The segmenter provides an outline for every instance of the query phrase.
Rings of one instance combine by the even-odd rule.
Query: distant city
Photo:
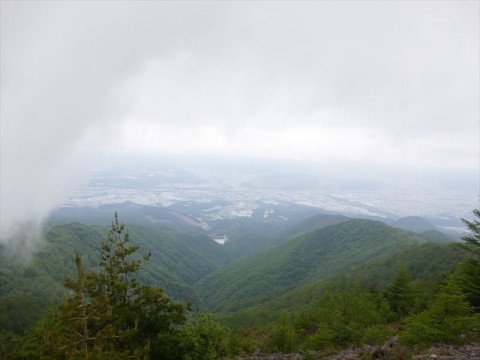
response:
[[[205,164],[140,163],[125,165],[116,165],[96,170],[88,184],[80,189],[72,196],[66,199],[62,207],[95,207],[129,201],[138,204],[172,209],[196,219],[199,225],[207,229],[210,222],[223,219],[231,219],[251,216],[260,211],[265,219],[275,216],[281,218],[281,214],[275,213],[275,206],[308,206],[326,212],[356,217],[391,219],[414,215],[426,218],[436,226],[451,231],[461,231],[465,229],[459,218],[469,218],[478,201],[478,195],[473,190],[441,186],[431,182],[415,182],[399,183],[357,178],[324,176],[305,169],[296,169],[291,172],[282,167],[254,169],[238,166],[212,166]]]

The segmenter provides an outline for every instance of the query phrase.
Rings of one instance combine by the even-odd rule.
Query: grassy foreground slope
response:
[[[195,284],[195,289],[207,308],[213,311],[233,311],[272,299],[292,289],[300,284],[327,278],[337,273],[348,271],[374,258],[394,253],[411,245],[425,243],[425,239],[412,233],[390,227],[380,222],[367,220],[353,219],[342,223],[326,227],[300,236],[283,244],[235,261],[211,273]]]

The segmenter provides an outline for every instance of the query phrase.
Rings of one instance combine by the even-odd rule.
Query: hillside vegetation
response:
[[[5,248],[0,248],[0,319],[10,322],[18,322],[16,314],[28,304],[27,309],[33,309],[26,317],[31,320],[21,322],[29,324],[42,316],[49,304],[60,302],[67,295],[63,283],[65,276],[72,277],[75,273],[74,257],[77,252],[81,254],[85,266],[93,269],[98,268],[98,252],[108,230],[108,226],[85,225],[78,222],[50,227],[45,233],[45,243],[29,262],[24,263],[23,259],[10,256]],[[190,285],[222,265],[225,260],[224,249],[204,234],[171,228],[163,225],[145,224],[128,226],[133,241],[140,246],[138,258],[150,251],[153,255],[151,261],[147,262],[138,276],[141,281],[151,285],[162,287],[168,295],[178,300],[191,300],[196,304],[201,303]],[[18,325],[14,327],[19,331],[26,327]]]
[[[366,344],[378,346],[396,334],[401,344],[423,346],[437,342],[460,343],[479,338],[480,320],[477,312],[480,306],[479,221],[466,222],[472,234],[463,245],[448,243],[449,238],[435,230],[417,233],[392,227],[378,221],[355,219],[334,215],[318,214],[287,227],[261,225],[257,221],[224,222],[225,229],[239,229],[232,247],[218,245],[204,232],[194,227],[146,223],[128,225],[128,230],[116,221],[112,227],[74,223],[51,225],[45,232],[45,245],[28,261],[15,257],[4,246],[0,249],[0,357],[10,359],[67,358],[132,358],[213,359],[261,350],[267,352],[291,352],[303,349],[310,358],[319,358],[327,351]],[[244,255],[234,260],[231,251],[238,248]],[[215,317],[191,311],[191,305],[198,311],[212,311]],[[480,220],[480,210],[474,213]]]
[[[213,272],[194,285],[199,296],[205,303],[206,308],[212,311],[233,311],[261,302],[270,300],[299,285],[308,282],[327,278],[337,273],[348,271],[373,258],[393,253],[411,245],[423,243],[427,241],[419,236],[397,229],[388,226],[380,222],[365,220],[354,219],[333,225],[302,235],[283,244],[235,261]]]
[[[334,284],[356,284],[370,290],[380,292],[385,290],[387,286],[391,283],[402,269],[406,269],[414,280],[420,281],[426,290],[431,290],[432,283],[440,280],[453,271],[462,260],[468,258],[468,254],[455,244],[443,245],[445,244],[426,243],[419,245],[411,245],[397,252],[376,258],[346,272],[341,272],[326,279],[309,282],[295,287],[291,290],[285,292],[271,300],[234,311],[227,311],[219,312],[217,316],[231,326],[245,329],[250,327],[261,328],[267,328],[276,322],[280,313],[286,310],[293,314],[308,308],[314,307],[319,298]]]

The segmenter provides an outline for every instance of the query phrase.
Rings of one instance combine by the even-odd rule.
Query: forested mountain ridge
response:
[[[93,259],[100,249],[100,242],[105,238],[105,232],[103,228],[87,226],[77,223],[67,225],[57,226],[47,230],[44,236],[46,241],[39,250],[34,254],[32,259],[26,261],[20,257],[11,255],[8,248],[0,247],[0,328],[21,333],[44,315],[49,307],[59,302],[68,294],[63,284],[65,276],[73,276],[75,269],[74,258],[77,251],[84,253],[85,262],[89,267],[98,266]]]
[[[62,298],[64,294],[63,280],[65,276],[73,276],[75,269],[74,259],[76,251],[82,253],[84,257],[84,263],[89,267],[98,266],[93,259],[100,247],[100,242],[105,238],[105,228],[97,226],[88,226],[78,223],[73,223],[66,225],[59,225],[46,230],[44,236],[44,244],[33,254],[32,259],[25,261],[22,257],[11,256],[6,248],[0,248],[1,266],[0,281],[0,295],[16,295],[36,297],[48,302],[55,302]]]
[[[205,303],[207,309],[218,311],[233,311],[272,299],[300,284],[308,282],[327,278],[337,273],[347,271],[373,258],[393,253],[411,245],[425,243],[425,239],[414,234],[390,227],[381,222],[368,220],[353,219],[348,221],[333,225],[302,235],[283,244],[235,261],[213,272],[195,284],[195,289]]]
[[[172,310],[178,300],[193,300],[194,309],[215,311],[216,317],[228,330],[218,325],[208,316],[188,314],[189,319],[181,331],[181,342],[185,352],[199,351],[195,359],[218,358],[218,354],[250,353],[260,346],[268,351],[288,352],[298,348],[318,350],[327,347],[340,348],[357,344],[380,344],[399,331],[405,343],[414,344],[418,338],[426,344],[437,338],[418,332],[439,311],[448,311],[448,319],[436,319],[435,328],[448,329],[440,335],[445,339],[456,339],[466,326],[469,336],[476,333],[478,318],[466,300],[478,302],[477,288],[470,288],[471,280],[478,278],[478,263],[467,260],[474,256],[455,244],[442,244],[446,238],[434,230],[419,234],[394,228],[378,221],[345,218],[340,216],[317,215],[283,231],[284,236],[290,232],[302,234],[290,240],[276,239],[280,244],[228,263],[230,257],[227,250],[196,228],[174,228],[156,224],[131,224],[125,232],[123,225],[112,226],[107,243],[116,233],[116,228],[130,238],[133,252],[129,264],[142,264],[142,271],[127,281],[139,295],[143,305],[164,298],[162,287],[173,297]],[[83,290],[87,291],[101,306],[103,297],[97,297],[94,283],[102,283],[107,279],[110,248],[104,244],[109,227],[73,223],[51,226],[46,233],[44,246],[27,265],[8,257],[7,248],[0,248],[0,336],[8,342],[8,347],[0,346],[0,354],[10,349],[38,353],[27,344],[42,341],[37,335],[57,320],[70,325],[68,314],[63,313],[63,320],[53,314],[67,309],[76,313],[80,308],[69,306],[76,301],[84,305]],[[210,344],[210,338],[215,342],[208,358],[193,342]],[[84,269],[90,272],[84,289],[79,264],[80,255]],[[395,326],[395,322],[407,319],[407,332]],[[28,327],[29,332],[23,339],[2,330],[22,334]],[[142,309],[139,315],[144,325],[150,322]],[[450,316],[460,325],[452,329]],[[122,346],[136,346],[125,338]],[[27,347],[14,348],[18,340]],[[127,331],[137,332],[137,325],[132,329],[129,324]],[[137,307],[134,296],[129,304]],[[62,286],[64,276],[71,279]],[[122,251],[115,256],[130,256]],[[100,247],[103,259],[98,263]],[[84,344],[90,342],[88,336],[84,336]],[[159,310],[166,304],[156,303]],[[46,315],[48,306],[54,311]],[[466,298],[460,291],[469,292]],[[457,304],[450,310],[450,302]],[[50,351],[63,351],[58,347]],[[103,346],[113,346],[108,341]],[[109,318],[108,311],[102,317]],[[140,351],[150,351],[145,347]]]
[[[304,283],[268,301],[243,308],[235,312],[224,312],[217,314],[220,318],[232,325],[240,327],[255,327],[260,328],[270,326],[278,320],[278,315],[283,311],[294,313],[313,306],[326,290],[333,284],[346,282],[360,285],[364,288],[374,291],[384,291],[403,268],[408,271],[413,281],[437,281],[454,270],[461,261],[468,258],[468,254],[455,244],[424,243],[419,245],[414,244],[388,255],[377,257],[346,272],[341,272],[325,279]]]
[[[225,249],[231,259],[237,259],[255,253],[271,246],[281,244],[302,234],[334,224],[349,220],[350,218],[344,216],[338,215],[317,214],[303,219],[308,213],[303,209],[303,213],[296,215],[302,220],[298,222],[294,222],[291,218],[287,221],[279,222],[262,221],[254,218],[243,218],[239,219],[218,221],[215,227],[215,231],[219,234],[228,234],[228,242],[225,243]]]
[[[147,262],[139,275],[146,283],[162,287],[175,299],[189,299],[213,309],[224,309],[222,304],[225,300],[232,308],[245,295],[235,296],[235,292],[252,295],[251,304],[268,299],[302,283],[328,277],[336,272],[348,269],[378,255],[393,251],[409,244],[424,242],[423,234],[415,235],[390,228],[381,223],[365,220],[350,220],[346,217],[320,214],[302,221],[278,234],[279,239],[271,241],[284,242],[288,234],[305,233],[295,239],[253,255],[241,259],[222,268],[231,258],[231,249],[217,244],[201,231],[192,227],[176,228],[160,224],[143,223],[128,225],[132,241],[140,246],[140,253],[153,252],[152,260]],[[1,248],[0,297],[15,297],[17,303],[21,298],[30,303],[36,300],[43,304],[60,301],[65,294],[63,280],[65,276],[71,276],[75,270],[73,259],[77,251],[82,255],[85,266],[94,268],[98,266],[95,259],[101,242],[108,230],[107,226],[72,223],[52,226],[45,232],[45,243],[27,266],[23,266],[12,258],[6,258]],[[245,223],[238,236],[256,230]],[[257,298],[256,286],[262,289],[261,296]],[[431,239],[437,239],[440,234],[432,234]],[[219,275],[206,276],[216,270]],[[312,232],[304,233],[310,229],[318,229]],[[399,241],[392,241],[396,236]],[[223,283],[218,282],[223,276]]]
[[[48,305],[59,302],[67,295],[63,283],[65,277],[72,277],[75,273],[75,264],[74,259],[77,252],[82,255],[84,266],[88,269],[97,269],[100,247],[108,232],[109,226],[86,225],[78,223],[51,226],[45,233],[45,242],[29,262],[24,263],[21,259],[9,256],[6,249],[0,247],[0,319],[7,312],[15,317],[19,309],[29,303],[29,308],[36,307],[38,312],[28,315],[34,319],[40,317]],[[177,300],[191,300],[197,304],[201,303],[190,285],[225,262],[224,249],[205,235],[194,231],[180,230],[157,224],[143,224],[128,226],[132,242],[140,246],[137,258],[149,252],[153,253],[150,261],[146,262],[138,277],[142,282],[163,288],[168,295]],[[10,318],[3,321],[12,321],[17,319]]]
[[[255,204],[249,216],[231,216],[230,212],[239,211],[235,207],[230,209],[231,204],[227,201],[213,200],[206,203],[200,203],[188,201],[177,202],[165,208],[134,203],[130,201],[114,204],[106,204],[96,207],[89,206],[60,208],[53,212],[50,218],[50,222],[55,225],[76,222],[91,225],[105,225],[111,221],[111,215],[117,210],[121,215],[125,223],[146,226],[159,224],[189,232],[195,232],[215,238],[227,235],[229,240],[223,247],[229,259],[235,259],[255,252],[270,245],[285,241],[292,237],[287,234],[282,234],[283,230],[295,225],[300,221],[318,213],[318,209],[308,206],[290,204],[286,205],[265,204],[261,202]],[[220,209],[224,209],[224,213],[216,214]]]

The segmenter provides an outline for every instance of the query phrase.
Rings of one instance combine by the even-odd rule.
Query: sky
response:
[[[450,171],[478,169],[480,158],[479,1],[227,1],[2,1],[0,8],[0,239],[7,239],[23,220],[36,225],[70,193],[86,180],[95,157],[103,153],[223,155],[301,160],[314,162],[392,165],[443,169]]]

